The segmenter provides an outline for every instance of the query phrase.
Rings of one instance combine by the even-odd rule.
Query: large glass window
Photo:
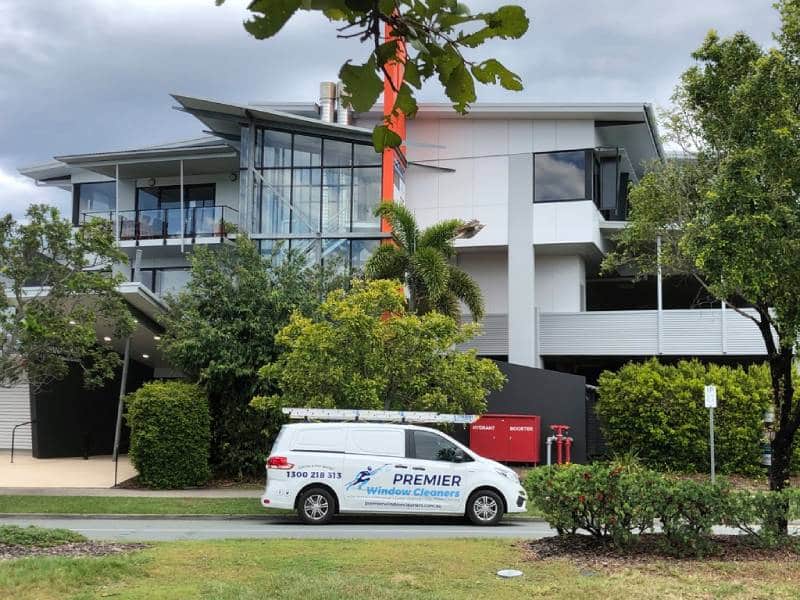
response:
[[[351,270],[353,275],[359,275],[363,274],[366,263],[372,254],[380,244],[380,240],[372,239],[352,239],[351,262]]]
[[[262,129],[256,136],[256,164],[261,174],[261,182],[257,188],[260,220],[254,233],[271,234],[302,234],[364,232],[380,231],[380,220],[372,214],[380,201],[381,183],[381,156],[369,144],[357,144],[347,141]]]
[[[326,168],[323,172],[322,207],[322,232],[345,232],[349,230],[351,206],[351,168]]]
[[[73,221],[76,226],[87,218],[97,217],[108,218],[110,213],[116,209],[116,181],[109,182],[100,182],[76,184],[73,189]]]
[[[591,151],[578,150],[546,153],[539,153],[534,155],[534,202],[547,202],[592,199],[592,172]]]
[[[274,233],[288,233],[290,224],[291,173],[291,169],[277,169],[273,170],[264,170],[263,175],[263,181],[261,187],[260,231]]]
[[[353,169],[353,202],[352,231],[376,231],[380,229],[380,219],[373,214],[381,199],[381,169],[377,167],[363,167]]]
[[[314,233],[319,231],[321,192],[321,174],[319,169],[294,169],[292,173],[292,207],[290,232],[295,233]]]

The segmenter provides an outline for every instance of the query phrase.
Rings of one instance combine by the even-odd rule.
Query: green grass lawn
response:
[[[565,560],[526,562],[522,550],[509,540],[266,540],[260,541],[179,542],[160,544],[137,553],[99,558],[29,558],[0,562],[0,598],[41,600],[75,598],[163,599],[182,598],[237,599],[377,599],[398,598],[423,599],[480,598],[526,599],[535,597],[586,598],[797,598],[800,594],[800,572],[794,564],[771,561],[727,563],[681,561],[661,562],[600,572],[583,570]],[[501,568],[520,568],[525,576],[514,580],[501,580],[493,574]]]
[[[251,515],[255,516],[292,514],[292,511],[277,509],[262,509],[257,498],[195,498],[126,497],[72,496],[5,495],[0,495],[0,515],[11,513],[89,514],[183,515]],[[537,516],[537,510],[529,504],[527,513],[513,516]]]
[[[50,513],[73,514],[131,514],[154,515],[262,515],[277,511],[267,511],[261,507],[258,498],[185,498],[68,496],[6,495],[0,495],[0,513]]]

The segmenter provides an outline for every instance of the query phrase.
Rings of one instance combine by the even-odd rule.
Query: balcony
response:
[[[121,242],[157,240],[161,241],[173,239],[210,240],[224,238],[231,234],[238,223],[238,211],[228,206],[210,206],[212,207],[170,208],[118,211],[115,215],[114,211],[82,213],[80,223],[85,223],[88,219],[97,218],[112,220],[117,219],[118,237]]]

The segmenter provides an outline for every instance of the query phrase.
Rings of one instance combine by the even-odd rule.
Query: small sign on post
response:
[[[709,430],[710,452],[710,465],[711,479],[712,483],[715,483],[715,458],[714,435],[714,410],[717,406],[717,391],[715,385],[706,385],[704,389],[704,399],[705,407],[709,409]]]

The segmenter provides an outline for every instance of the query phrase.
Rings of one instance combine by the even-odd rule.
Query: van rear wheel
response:
[[[467,505],[467,516],[473,524],[483,526],[489,526],[498,524],[503,515],[503,502],[499,494],[491,490],[479,490],[470,496]]]
[[[331,493],[323,487],[313,487],[303,492],[298,499],[297,508],[298,515],[305,524],[320,525],[329,523],[333,519],[335,508],[335,501]]]

